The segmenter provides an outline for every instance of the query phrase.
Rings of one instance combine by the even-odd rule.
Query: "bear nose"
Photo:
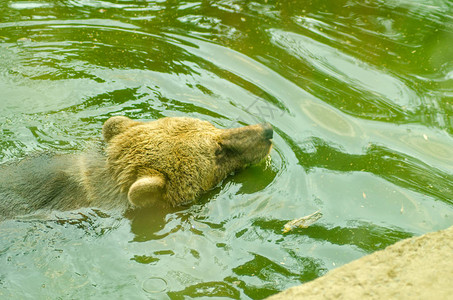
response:
[[[272,126],[268,123],[264,123],[260,125],[263,127],[263,136],[267,139],[272,139],[273,137],[273,131]]]

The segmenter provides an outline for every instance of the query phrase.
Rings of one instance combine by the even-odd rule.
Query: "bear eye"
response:
[[[238,151],[229,143],[224,143],[220,142],[219,144],[219,148],[215,152],[217,156],[233,156],[238,154]]]

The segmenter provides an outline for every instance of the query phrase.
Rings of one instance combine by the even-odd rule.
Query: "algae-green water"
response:
[[[453,222],[453,2],[446,0],[410,0],[372,1],[346,0],[279,1],[263,0],[253,1],[51,0],[0,1],[0,162],[12,161],[41,152],[75,153],[100,140],[102,123],[111,116],[122,115],[145,121],[167,116],[188,116],[208,120],[222,129],[269,121],[275,130],[271,159],[234,174],[191,206],[165,211],[141,210],[124,214],[87,208],[48,217],[20,218],[0,223],[0,299],[190,299],[194,298],[259,299],[314,279],[339,266],[408,237],[449,227]],[[308,228],[282,233],[284,223],[320,210],[324,217]]]

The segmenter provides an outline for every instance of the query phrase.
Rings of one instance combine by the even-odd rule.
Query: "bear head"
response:
[[[273,135],[272,127],[268,123],[229,129],[219,129],[208,122],[197,119],[184,117],[168,117],[149,122],[141,122],[132,120],[126,117],[116,116],[107,120],[102,128],[104,139],[107,144],[107,164],[110,172],[123,192],[127,193],[129,201],[135,206],[141,207],[152,206],[160,202],[176,206],[189,203],[196,199],[200,194],[214,187],[229,174],[246,166],[258,162],[269,154],[272,144],[271,140]]]

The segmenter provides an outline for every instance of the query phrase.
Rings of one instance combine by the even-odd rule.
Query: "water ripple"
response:
[[[0,223],[0,295],[11,298],[34,296],[40,298],[92,298],[113,291],[120,297],[227,297],[235,299],[260,299],[284,289],[319,277],[329,270],[410,236],[445,228],[453,223],[453,138],[453,69],[452,58],[453,21],[451,0],[394,1],[318,0],[309,1],[220,1],[60,0],[56,1],[0,1],[0,161],[5,163],[40,151],[77,152],[100,142],[102,122],[117,114],[141,120],[152,120],[167,116],[190,116],[207,120],[222,128],[269,121],[274,129],[274,147],[268,160],[232,175],[190,207],[164,210],[131,210],[120,216],[90,209],[67,213],[55,213],[52,220],[36,215]],[[282,227],[287,221],[304,216],[321,209],[324,217],[311,227],[282,235]]]

